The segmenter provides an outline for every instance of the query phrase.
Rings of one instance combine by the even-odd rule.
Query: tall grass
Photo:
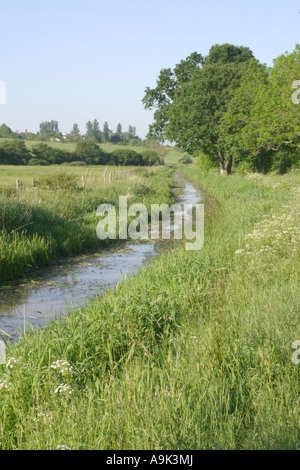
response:
[[[98,206],[104,203],[114,204],[118,208],[119,196],[124,195],[128,196],[130,203],[139,202],[149,206],[150,200],[163,201],[169,204],[172,197],[171,193],[170,170],[166,169],[147,170],[138,168],[132,171],[131,180],[121,179],[111,184],[103,185],[90,185],[83,190],[76,182],[75,176],[61,173],[60,186],[57,186],[57,176],[47,175],[37,180],[35,189],[28,187],[18,190],[6,189],[0,190],[0,283],[17,279],[27,274],[29,270],[36,267],[47,266],[57,258],[78,254],[88,250],[101,248],[111,240],[101,241],[97,238],[96,231],[97,222],[96,211]]]
[[[229,178],[211,174],[204,177],[193,169],[185,169],[185,175],[193,181],[201,184],[205,198],[206,215],[204,248],[198,252],[187,252],[180,242],[172,250],[155,259],[135,276],[60,321],[52,321],[47,328],[35,331],[8,350],[9,363],[2,367],[0,378],[0,441],[3,449],[55,449],[62,445],[77,449],[299,449],[299,367],[292,362],[291,342],[300,339],[299,322],[299,201],[298,174],[291,174],[280,178],[257,179],[235,176]]]

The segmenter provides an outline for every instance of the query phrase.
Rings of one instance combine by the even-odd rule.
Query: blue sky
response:
[[[110,128],[114,131],[119,121],[127,132],[129,125],[136,126],[138,135],[145,137],[153,117],[153,111],[145,111],[141,102],[146,86],[154,87],[161,68],[171,67],[195,51],[207,55],[212,45],[226,42],[249,47],[260,61],[271,65],[274,58],[287,51],[291,52],[300,40],[300,2],[296,0],[252,0],[248,2],[239,0],[217,0],[213,1],[191,0],[54,0],[47,2],[36,0],[0,0],[0,79],[6,83],[6,105],[0,105],[0,126],[3,121],[14,130],[36,132],[41,121],[57,119],[61,132],[69,132],[74,122],[78,123],[81,131],[85,132],[85,123],[96,118],[102,128],[104,121],[108,121]]]

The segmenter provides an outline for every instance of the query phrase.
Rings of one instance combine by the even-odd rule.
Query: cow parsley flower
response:
[[[70,373],[72,372],[72,368],[69,363],[68,361],[62,360],[58,360],[51,364],[50,368],[56,370],[61,373],[63,374],[66,373]]]
[[[74,391],[71,386],[68,385],[63,383],[64,384],[61,384],[56,388],[55,393],[62,394],[72,394]]]
[[[1,381],[0,382],[0,391],[3,390],[8,390],[12,388],[12,384],[6,381],[7,380],[3,380]]]
[[[19,359],[15,358],[10,358],[7,363],[6,366],[8,368],[13,369],[14,367],[14,365],[18,364],[20,362]]]

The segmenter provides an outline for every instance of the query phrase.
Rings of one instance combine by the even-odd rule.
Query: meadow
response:
[[[180,168],[186,178],[202,188],[205,205],[205,241],[203,249],[197,252],[187,252],[181,242],[152,261],[137,274],[59,321],[52,321],[45,329],[38,329],[7,349],[7,364],[0,366],[0,447],[4,449],[154,449],[161,450],[233,449],[299,449],[299,366],[292,361],[292,342],[300,339],[299,316],[299,172],[292,172],[284,176],[261,175],[221,177],[213,171],[204,175],[196,168]]]
[[[126,179],[129,180],[133,170],[136,167],[122,167],[94,165],[88,166],[65,166],[61,165],[41,166],[25,166],[3,165],[0,168],[0,190],[7,188],[16,188],[16,179],[19,179],[20,187],[28,188],[32,186],[32,178],[38,181],[41,178],[49,176],[55,177],[61,173],[75,175],[77,179],[78,187],[82,186],[82,176],[84,176],[87,187],[101,190],[104,186],[104,174],[106,171],[106,183],[109,183],[109,174],[111,174],[113,183],[119,182]]]

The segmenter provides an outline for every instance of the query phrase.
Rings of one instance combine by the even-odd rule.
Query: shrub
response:
[[[60,165],[62,166],[86,166],[86,163],[82,161],[74,161],[72,162],[65,162]]]
[[[292,167],[296,167],[298,166],[300,162],[300,158],[299,151],[289,152],[291,151],[278,151],[275,156],[272,167],[272,171],[273,171],[279,174],[284,174],[288,172]]]
[[[78,189],[77,179],[76,175],[64,173],[65,172],[57,172],[57,174],[52,175],[48,175],[37,179],[36,184],[37,187],[50,189],[57,190],[62,189],[67,190],[71,190],[73,191]]]
[[[77,142],[75,152],[76,156],[83,160],[87,164],[97,164],[95,165],[110,164],[110,155],[106,153],[101,149],[99,145],[91,140],[88,139]]]
[[[10,141],[5,141],[1,144],[0,151],[0,164],[19,165],[26,165],[31,155],[26,146],[24,141],[18,140],[8,140]]]
[[[135,165],[143,165],[143,157],[139,154],[133,150],[127,149],[120,149],[113,151],[111,155],[112,163],[115,165],[124,165],[122,166],[130,165],[134,166]]]
[[[33,147],[32,153],[36,159],[46,161],[48,165],[55,164],[60,164],[66,161],[70,161],[73,157],[71,153],[60,149],[54,148],[44,143],[41,143]]]
[[[35,158],[31,158],[28,162],[28,165],[33,166],[43,166],[41,165],[45,166],[48,165],[48,162],[45,160],[34,157]]]
[[[157,152],[153,150],[147,150],[142,153],[143,163],[145,165],[149,166],[158,165],[160,164],[160,160],[159,156]]]
[[[199,153],[199,157],[198,164],[201,170],[206,171],[208,171],[218,166],[217,165],[217,164],[210,159],[207,155],[200,151]]]
[[[193,163],[193,162],[192,158],[187,155],[185,155],[179,159],[179,163],[187,165]]]

